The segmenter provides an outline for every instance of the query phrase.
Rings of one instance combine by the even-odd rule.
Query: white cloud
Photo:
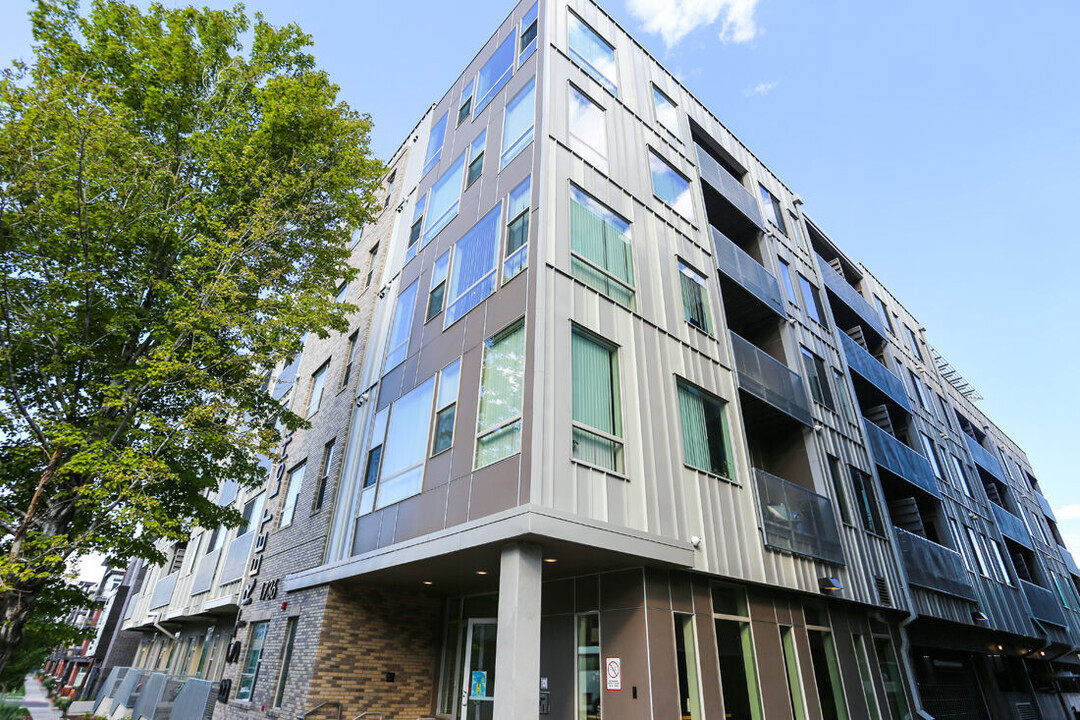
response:
[[[744,95],[749,96],[760,95],[762,96],[767,94],[777,86],[777,81],[773,81],[767,82],[760,83],[753,87],[746,90]]]
[[[1073,504],[1071,505],[1065,505],[1055,509],[1055,515],[1060,521],[1080,519],[1080,504]]]
[[[752,40],[760,33],[753,16],[758,0],[628,0],[628,7],[631,13],[641,21],[648,32],[660,34],[668,48],[672,47],[693,30],[713,24],[719,18],[721,22],[720,40],[724,42],[743,43]]]

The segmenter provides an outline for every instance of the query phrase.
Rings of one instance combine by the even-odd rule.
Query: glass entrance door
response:
[[[460,720],[493,720],[493,708],[495,681],[495,661],[497,620],[489,618],[469,620],[465,656],[465,670],[462,685],[462,695]]]

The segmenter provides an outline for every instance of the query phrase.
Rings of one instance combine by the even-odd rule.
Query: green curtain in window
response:
[[[710,472],[715,471],[712,465],[709,447],[709,433],[706,421],[704,404],[701,395],[679,383],[678,390],[678,396],[683,437],[684,459],[688,465]]]
[[[619,425],[612,351],[594,342],[583,335],[574,332],[572,336],[572,364],[573,419],[577,422],[611,435],[621,435],[621,429]],[[621,444],[579,428],[575,428],[573,434],[575,458],[610,469],[621,472]]]
[[[491,430],[522,414],[524,347],[525,332],[523,323],[489,341],[485,348],[482,367],[480,400],[478,416],[478,433]],[[477,468],[484,465],[520,451],[520,436],[521,422],[482,436],[478,439],[476,463]]]
[[[632,255],[625,229],[615,222],[616,217],[605,218],[584,203],[590,199],[575,189],[571,198],[571,248],[573,252],[630,286],[634,284]],[[603,273],[582,264],[576,264],[573,275],[590,286],[623,304],[629,305],[633,296],[633,292],[606,277]]]
[[[685,318],[687,322],[705,332],[709,332],[709,324],[702,286],[684,272],[680,272],[680,280],[685,312]]]

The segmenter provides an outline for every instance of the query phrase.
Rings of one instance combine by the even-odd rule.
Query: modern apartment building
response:
[[[1080,658],[1080,576],[1025,454],[976,407],[974,390],[931,346],[921,325],[869,271],[853,260],[806,213],[803,202],[628,34],[590,0],[524,0],[390,158],[382,214],[351,241],[360,281],[329,291],[358,306],[349,335],[317,339],[275,377],[270,391],[312,424],[284,441],[263,490],[222,489],[220,500],[245,509],[242,529],[201,531],[148,576],[125,626],[146,632],[134,672],[191,675],[213,682],[220,720],[291,716],[480,719],[536,718],[845,719],[1072,717]],[[116,677],[102,697],[125,693]]]

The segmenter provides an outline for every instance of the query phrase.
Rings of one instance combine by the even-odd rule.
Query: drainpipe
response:
[[[176,640],[176,634],[168,632],[159,622],[160,614],[156,613],[153,613],[148,616],[152,618],[152,626],[171,640]]]
[[[912,691],[914,706],[916,716],[925,720],[934,720],[933,716],[926,712],[921,705],[921,698],[918,693],[916,680],[911,665],[910,645],[906,629],[918,617],[913,609],[909,609],[907,617],[898,624],[901,641],[900,645],[901,657],[905,674]],[[913,608],[914,604],[905,582],[904,591],[909,604],[909,608]]]

